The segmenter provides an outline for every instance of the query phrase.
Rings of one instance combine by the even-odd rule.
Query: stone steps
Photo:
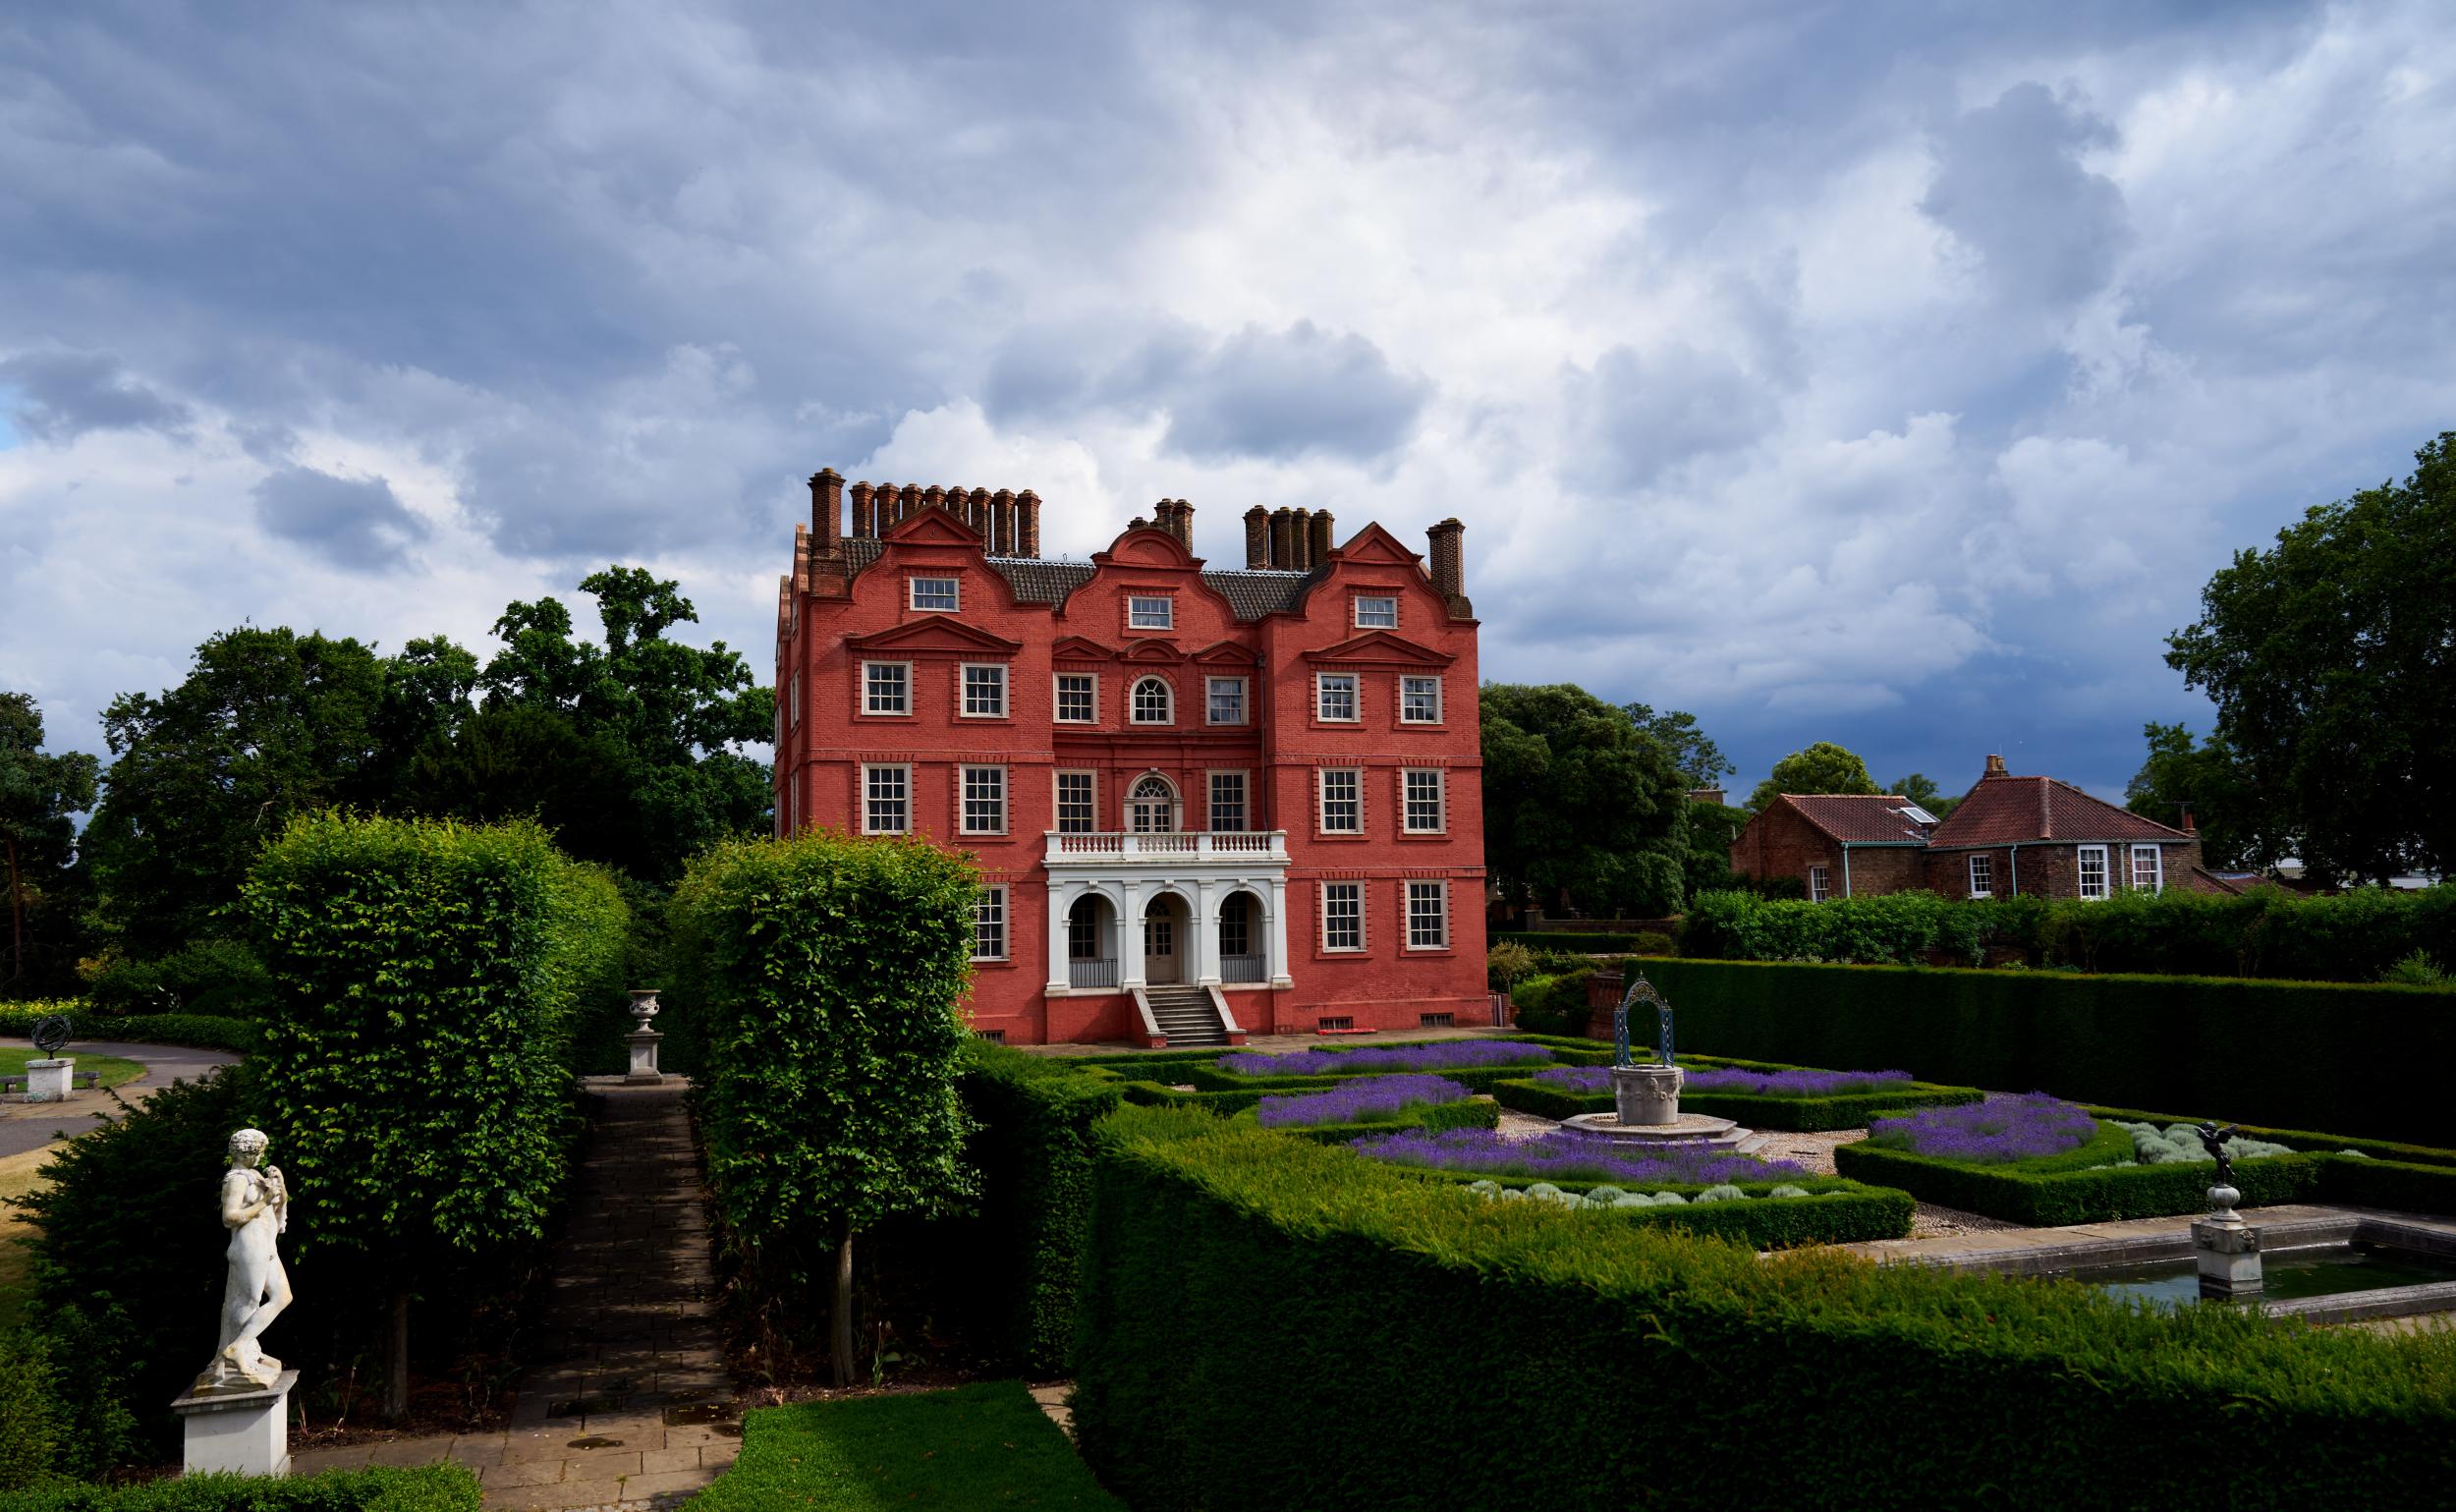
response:
[[[1164,985],[1144,988],[1144,998],[1156,1023],[1172,1047],[1191,1046],[1225,1046],[1229,1040],[1205,988],[1180,985]]]

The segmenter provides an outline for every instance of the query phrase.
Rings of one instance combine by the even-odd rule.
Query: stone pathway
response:
[[[0,1159],[48,1148],[53,1142],[81,1136],[94,1128],[93,1114],[116,1117],[122,1104],[102,1090],[79,1089],[64,1103],[0,1103]],[[195,1080],[214,1067],[237,1063],[238,1057],[228,1052],[189,1047],[78,1039],[71,1042],[66,1054],[110,1055],[141,1064],[145,1074],[116,1089],[119,1098],[135,1105],[177,1080]],[[30,1039],[0,1036],[0,1047],[32,1049]]]
[[[680,1078],[646,1089],[604,1078],[589,1085],[599,1102],[589,1153],[577,1172],[569,1224],[554,1257],[551,1292],[530,1372],[521,1383],[509,1430],[299,1451],[295,1471],[457,1461],[477,1471],[486,1507],[527,1512],[615,1506],[669,1506],[709,1484],[737,1455],[740,1424],[713,1320],[714,1298],[704,1204]]]

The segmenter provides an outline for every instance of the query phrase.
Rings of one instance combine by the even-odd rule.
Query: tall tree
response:
[[[30,695],[0,691],[0,850],[5,852],[10,929],[9,971],[0,984],[0,996],[28,984],[26,942],[28,910],[51,892],[54,880],[73,863],[76,841],[73,815],[93,806],[96,783],[97,758],[87,753],[43,754],[44,728],[41,711]]]
[[[1669,752],[1678,770],[1693,789],[1719,786],[1722,778],[1736,772],[1736,766],[1725,757],[1715,743],[1702,732],[1694,713],[1676,710],[1655,711],[1650,705],[1641,702],[1624,705],[1624,710],[1639,729],[1658,742]]]
[[[2263,829],[2264,808],[2250,788],[2236,756],[2219,735],[2199,744],[2186,726],[2149,722],[2143,730],[2149,750],[2144,765],[2126,787],[2126,808],[2164,824],[2180,826],[2187,811],[2202,839],[2205,860],[2218,868],[2246,867],[2266,868],[2293,852],[2293,837],[2281,831]]]
[[[1689,784],[1664,746],[1643,735],[1628,714],[1575,686],[1485,685],[1479,692],[1485,858],[1500,884],[1515,898],[1548,901],[1563,891],[1582,912],[1604,916],[1660,916],[1682,907]]]
[[[2215,735],[2234,756],[2260,808],[2255,830],[2291,835],[2310,875],[2321,882],[2350,877],[2380,881],[2410,867],[2446,872],[2456,860],[2456,430],[2421,448],[2412,476],[2310,510],[2265,551],[2244,550],[2207,582],[2199,620],[2169,637],[2167,661],[2216,703]]]
[[[1780,794],[1874,794],[1879,792],[1861,756],[1831,742],[1817,742],[1775,762],[1769,777],[1755,789],[1747,806],[1752,812],[1758,811]]]
[[[1957,797],[1947,796],[1932,779],[1922,773],[1914,772],[1900,779],[1885,791],[1902,797],[1941,818],[1949,815],[1961,800]]]

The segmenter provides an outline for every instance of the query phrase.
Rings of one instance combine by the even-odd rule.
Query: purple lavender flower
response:
[[[2096,1121],[2080,1107],[2039,1092],[2018,1097],[2000,1098],[1982,1103],[1926,1110],[1902,1118],[1874,1120],[1870,1125],[1870,1145],[1927,1156],[1980,1163],[2002,1163],[2062,1153],[2080,1147],[2095,1135]]]
[[[1651,1154],[1633,1155],[1603,1137],[1564,1128],[1531,1140],[1511,1142],[1492,1130],[1464,1129],[1430,1133],[1407,1132],[1353,1141],[1351,1147],[1367,1157],[1400,1164],[1492,1175],[1602,1181],[1643,1185],[1682,1184],[1712,1185],[1809,1175],[1803,1167],[1790,1161],[1766,1161],[1702,1147],[1674,1147]]]
[[[1517,1041],[1469,1039],[1409,1046],[1345,1050],[1305,1050],[1276,1055],[1246,1051],[1222,1056],[1215,1064],[1220,1071],[1250,1077],[1339,1075],[1390,1072],[1439,1072],[1547,1062],[1553,1058],[1550,1049]]]
[[[1469,1088],[1431,1075],[1392,1075],[1364,1078],[1319,1092],[1262,1097],[1256,1112],[1264,1127],[1312,1127],[1356,1122],[1367,1118],[1385,1117],[1412,1107],[1452,1103],[1470,1095]]]
[[[1805,1070],[1758,1072],[1728,1068],[1697,1068],[1686,1072],[1684,1091],[1794,1097],[1823,1096],[1851,1092],[1877,1092],[1909,1083],[1913,1079],[1904,1071],[1839,1072]],[[1569,1067],[1537,1071],[1532,1079],[1544,1085],[1577,1092],[1601,1092],[1610,1091],[1608,1067]]]

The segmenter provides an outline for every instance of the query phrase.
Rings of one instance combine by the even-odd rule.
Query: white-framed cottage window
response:
[[[1355,600],[1355,625],[1359,628],[1374,628],[1395,629],[1398,624],[1398,599],[1394,596],[1358,596]]]
[[[965,765],[961,769],[962,795],[961,831],[968,834],[1003,834],[1007,830],[1006,770],[1001,766]]]
[[[1969,897],[1974,899],[1988,898],[1992,896],[1992,856],[1982,854],[1973,854],[1968,859]]]
[[[1406,885],[1407,940],[1409,949],[1446,949],[1449,943],[1447,925],[1448,883],[1442,881],[1410,880]]]
[[[1130,629],[1144,630],[1168,630],[1173,628],[1173,599],[1163,595],[1130,595],[1128,601],[1128,625]]]
[[[1322,885],[1322,948],[1326,951],[1361,951],[1364,947],[1362,882],[1327,882]]]
[[[1173,692],[1166,680],[1156,677],[1145,677],[1135,683],[1131,698],[1132,723],[1165,725],[1173,722]]]
[[[873,715],[908,715],[912,712],[910,696],[911,664],[905,662],[868,661],[864,663],[865,712]]]
[[[1403,829],[1405,833],[1423,834],[1441,833],[1445,827],[1445,800],[1444,773],[1438,769],[1406,769],[1402,772]]]
[[[948,577],[915,577],[910,580],[910,605],[913,610],[951,612],[958,611],[960,603],[960,579]]]
[[[1324,722],[1354,722],[1358,720],[1358,680],[1356,674],[1337,674],[1317,673],[1315,677],[1316,704],[1317,717]]]
[[[1809,896],[1811,902],[1824,902],[1830,895],[1828,868],[1821,866],[1814,866],[1809,868]]]
[[[1008,889],[1002,885],[984,887],[976,902],[975,938],[972,959],[976,961],[1001,961],[1007,958],[1007,911]]]
[[[963,688],[962,712],[967,717],[1003,717],[1007,712],[1007,667],[997,663],[982,664],[965,663],[961,668]]]
[[[1409,675],[1401,678],[1401,722],[1412,724],[1439,724],[1442,720],[1441,679],[1436,676]]]
[[[1246,723],[1246,703],[1247,680],[1241,677],[1214,677],[1206,680],[1207,710],[1206,722],[1215,725],[1241,725]]]
[[[863,766],[865,793],[863,830],[868,834],[905,834],[911,830],[910,797],[911,775],[909,766],[880,764]]]
[[[1209,772],[1208,828],[1220,832],[1240,832],[1247,829],[1247,773],[1241,770]]]
[[[1055,720],[1062,723],[1095,723],[1097,718],[1097,674],[1055,673]]]
[[[799,726],[802,716],[802,673],[797,670],[791,677],[789,696],[790,721],[795,728]]]
[[[1359,834],[1363,833],[1361,770],[1354,768],[1326,768],[1319,771],[1319,826],[1322,832],[1334,834]]]
[[[2104,845],[2085,845],[2077,848],[2078,877],[2078,896],[2085,900],[2102,900],[2110,895],[2108,848]]]
[[[2130,849],[2131,885],[2134,890],[2154,893],[2162,892],[2162,849],[2156,844],[2135,844]]]
[[[1059,833],[1091,833],[1096,825],[1096,805],[1094,796],[1093,775],[1089,770],[1057,771],[1055,795],[1056,826]]]

